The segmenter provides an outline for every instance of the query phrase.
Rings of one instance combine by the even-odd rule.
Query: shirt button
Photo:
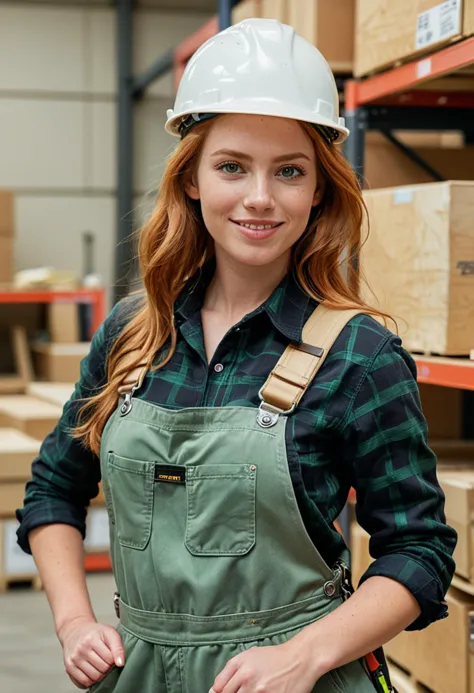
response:
[[[214,371],[217,373],[221,373],[224,369],[224,367],[221,363],[217,363],[214,367]]]

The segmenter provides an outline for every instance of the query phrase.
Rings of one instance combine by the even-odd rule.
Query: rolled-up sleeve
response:
[[[383,576],[398,581],[412,593],[420,605],[422,615],[406,630],[418,630],[447,615],[447,607],[444,600],[453,575],[455,566],[452,556],[457,540],[456,532],[446,524],[444,510],[444,494],[437,480],[435,455],[427,445],[427,425],[422,412],[416,378],[416,365],[410,355],[403,349],[399,338],[390,334],[384,341],[372,359],[358,390],[345,423],[346,448],[351,454],[352,483],[357,495],[356,511],[358,522],[370,535],[370,553],[375,560],[361,578],[361,583],[373,576]]]
[[[30,531],[39,526],[51,524],[67,524],[77,528],[84,538],[87,507],[91,501],[99,492],[100,472],[99,458],[71,436],[71,429],[77,425],[79,411],[84,402],[82,400],[97,393],[106,381],[106,356],[109,346],[108,329],[117,306],[96,332],[92,339],[90,351],[81,363],[79,380],[70,399],[65,405],[61,416],[56,426],[42,442],[38,456],[32,461],[32,472],[31,479],[26,486],[23,508],[17,510],[16,515],[20,523],[17,533],[18,544],[26,553],[31,553],[28,537]]]

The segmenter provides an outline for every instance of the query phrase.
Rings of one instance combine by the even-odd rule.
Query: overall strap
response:
[[[344,327],[353,317],[365,311],[358,309],[339,310],[329,309],[321,303],[309,318],[303,329],[301,344],[293,343],[289,345],[268,377],[259,394],[262,401],[259,409],[258,422],[262,427],[269,427],[275,425],[281,413],[289,414],[294,410],[325,360],[330,349]]]

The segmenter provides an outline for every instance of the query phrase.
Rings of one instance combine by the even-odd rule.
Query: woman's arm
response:
[[[82,537],[78,530],[68,525],[54,524],[35,528],[28,537],[35,562],[38,568],[53,615],[55,627],[59,638],[65,625],[77,619],[95,621],[94,615],[86,585],[84,565],[84,554]]]
[[[296,651],[301,651],[301,656],[312,669],[316,680],[329,671],[365,656],[392,639],[417,619],[421,612],[418,602],[404,586],[393,580],[382,577],[372,577],[362,584],[360,588],[345,602],[328,616],[305,628],[288,643]]]

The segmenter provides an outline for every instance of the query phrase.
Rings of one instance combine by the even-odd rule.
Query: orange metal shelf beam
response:
[[[0,290],[0,303],[14,304],[68,302],[73,303],[91,303],[94,307],[91,329],[94,333],[105,318],[105,290],[78,289],[73,291],[27,291],[11,289],[12,290]]]
[[[111,562],[109,554],[88,554],[85,556],[85,560],[84,564],[86,572],[101,572],[103,571],[108,572],[112,570]]]
[[[418,371],[418,381],[421,383],[431,384],[469,390],[474,390],[474,362],[467,359],[448,358],[438,357],[428,357],[413,355],[417,365]]]
[[[359,82],[351,80],[347,86],[346,97],[346,108],[351,111],[361,105],[376,103],[378,100],[401,91],[408,90],[432,79],[446,75],[474,63],[474,38],[469,38],[421,59],[393,69],[379,75],[365,79]]]

